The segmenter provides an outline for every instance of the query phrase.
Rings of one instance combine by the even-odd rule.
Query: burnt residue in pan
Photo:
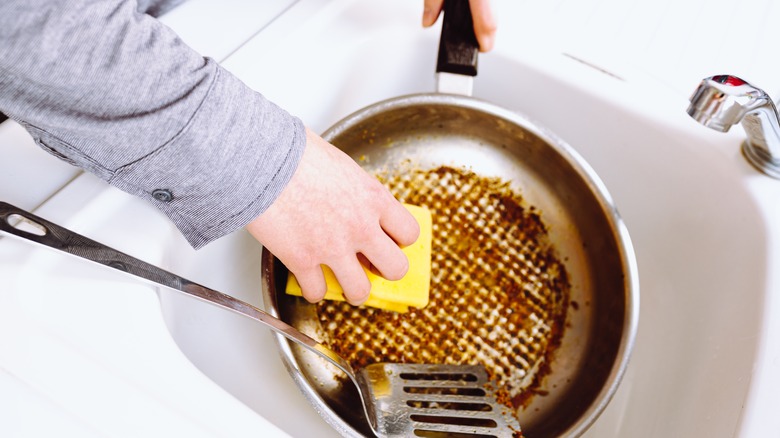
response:
[[[327,344],[357,368],[377,362],[422,363],[481,363],[486,367],[493,383],[500,390],[502,401],[514,409],[525,406],[533,396],[543,393],[541,383],[550,370],[555,351],[563,334],[569,298],[569,283],[564,266],[549,243],[546,229],[537,210],[524,204],[523,199],[501,179],[481,177],[469,171],[446,167],[425,170],[406,169],[401,173],[384,173],[378,176],[402,202],[426,206],[433,214],[432,269],[430,304],[423,309],[413,309],[404,314],[364,307],[356,308],[341,302],[322,302],[316,307]]]

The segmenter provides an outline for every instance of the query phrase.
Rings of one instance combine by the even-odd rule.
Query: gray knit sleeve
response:
[[[305,130],[302,123],[248,87],[212,60],[201,56],[185,45],[171,30],[149,16],[136,12],[133,1],[103,0],[7,0],[0,3],[0,111],[25,126],[42,148],[95,174],[120,189],[150,201],[166,214],[196,249],[243,226],[263,212],[274,201],[294,173],[305,146]]]

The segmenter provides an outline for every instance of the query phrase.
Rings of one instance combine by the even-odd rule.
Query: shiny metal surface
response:
[[[370,172],[380,172],[409,165],[430,168],[445,165],[468,169],[480,175],[502,178],[540,211],[552,242],[565,263],[571,279],[571,299],[579,303],[578,310],[568,309],[567,327],[543,387],[547,395],[534,397],[516,415],[525,434],[532,437],[579,436],[595,421],[614,393],[625,371],[634,342],[638,320],[639,297],[636,261],[627,231],[604,187],[588,165],[565,143],[517,114],[480,100],[462,96],[432,93],[405,96],[378,103],[349,116],[324,133],[325,138],[348,153]],[[356,395],[340,384],[338,374],[307,352],[277,337],[283,358],[300,388],[315,408],[341,435],[355,437],[371,433],[361,426],[365,422],[353,408]],[[314,337],[322,334],[315,306],[283,294],[287,270],[266,251],[263,255],[264,302],[269,311]]]
[[[381,437],[403,437],[412,435],[415,430],[433,430],[442,432],[491,434],[501,436],[510,436],[520,428],[514,418],[504,418],[491,389],[484,387],[486,380],[484,367],[448,365],[376,364],[365,368],[356,374],[350,364],[327,347],[275,317],[243,301],[193,282],[83,236],[4,202],[0,202],[0,233],[33,243],[110,268],[156,285],[162,286],[247,317],[260,323],[334,365],[349,377],[357,389],[368,423],[375,434]],[[465,396],[458,394],[413,394],[405,390],[410,386],[408,375],[422,376],[417,388],[475,388],[483,390],[482,395]],[[454,411],[439,407],[415,407],[414,403],[450,404],[467,403],[491,407],[488,411],[475,411],[468,409]],[[446,418],[450,421],[436,421],[433,425],[414,416]],[[492,427],[472,426],[482,424],[490,420]],[[440,378],[435,376],[450,377],[447,381]]]
[[[513,416],[505,415],[506,409],[490,396],[486,397],[483,392],[489,389],[487,375],[483,366],[422,365],[410,364],[373,364],[359,371],[359,381],[366,386],[362,389],[371,399],[370,406],[375,406],[380,419],[378,435],[392,437],[431,436],[424,433],[457,434],[492,437],[512,437],[520,433],[520,427]]]
[[[330,349],[281,320],[251,305],[226,294],[213,290],[114,249],[4,202],[0,202],[0,231],[4,234],[31,242],[89,261],[114,269],[150,283],[168,288],[242,315],[254,320],[321,356],[351,375],[355,374],[350,365]]]
[[[775,178],[780,178],[780,122],[775,104],[767,93],[739,78],[729,75],[718,75],[704,79],[692,96],[687,111],[692,118],[703,125],[717,131],[726,132],[735,124],[741,123],[748,136],[742,147],[743,153],[750,163],[760,171]]]
[[[471,76],[442,72],[438,72],[436,75],[436,91],[440,93],[464,95],[467,96],[472,96],[474,78]]]

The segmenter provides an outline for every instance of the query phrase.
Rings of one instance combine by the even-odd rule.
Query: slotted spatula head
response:
[[[521,437],[520,425],[508,407],[498,403],[495,392],[488,381],[487,374],[482,365],[436,365],[379,363],[367,366],[358,373],[357,380],[364,398],[366,410],[375,431],[379,436],[396,437],[420,436],[425,437]]]

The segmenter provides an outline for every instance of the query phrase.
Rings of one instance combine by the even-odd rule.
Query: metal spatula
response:
[[[420,436],[451,436],[510,437],[520,435],[520,427],[509,409],[497,402],[494,391],[489,384],[484,366],[470,365],[373,364],[355,372],[349,363],[325,346],[275,317],[247,303],[193,282],[106,246],[6,203],[0,202],[0,229],[3,233],[29,241],[121,271],[143,280],[175,290],[253,319],[325,358],[344,371],[358,388],[368,422],[376,435],[385,437]]]

